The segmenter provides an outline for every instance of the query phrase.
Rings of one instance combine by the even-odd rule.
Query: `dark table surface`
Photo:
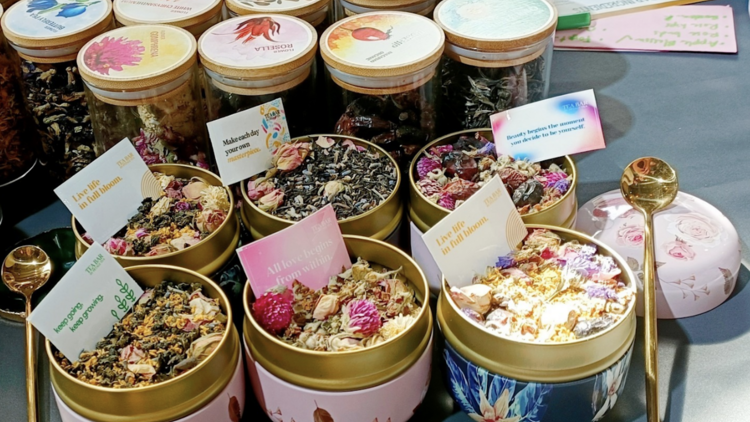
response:
[[[750,214],[746,209],[750,196],[750,178],[747,174],[750,157],[750,53],[750,29],[747,4],[744,0],[724,0],[705,4],[729,4],[734,8],[739,54],[560,52],[554,52],[550,96],[594,88],[596,93],[607,143],[607,149],[577,156],[580,176],[577,194],[581,204],[599,194],[617,188],[622,169],[633,159],[648,155],[658,156],[678,168],[682,190],[712,203],[725,213],[734,224],[743,240],[743,257],[748,258],[746,243],[750,237]],[[732,296],[717,309],[696,317],[659,322],[660,407],[664,420],[669,422],[750,421],[750,291],[747,287],[750,274],[745,266]],[[70,226],[70,215],[66,208],[50,194],[38,194],[39,187],[44,185],[43,176],[38,176],[21,188],[0,190],[0,202],[5,218],[0,227],[0,251],[27,237],[53,228]],[[0,422],[26,421],[23,325],[0,319]],[[630,422],[645,421],[645,406],[642,343],[638,340],[625,392],[604,421]],[[436,372],[425,402],[414,420],[464,422],[468,417],[454,413],[452,402],[445,392],[440,374]],[[46,360],[40,361],[40,389],[42,421],[60,422],[60,418],[50,394]],[[245,420],[263,420],[262,412],[249,394]]]

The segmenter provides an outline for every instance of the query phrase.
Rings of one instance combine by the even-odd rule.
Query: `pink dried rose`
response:
[[[111,254],[121,256],[130,256],[134,254],[132,248],[126,240],[118,238],[111,238],[103,245],[104,249]]]
[[[423,179],[427,174],[436,169],[441,169],[442,167],[441,163],[437,160],[426,157],[423,157],[418,160],[416,168],[419,179]]]
[[[437,203],[440,206],[449,210],[451,210],[455,209],[456,203],[455,199],[449,194],[445,192],[444,192],[442,193],[441,193]]]
[[[328,182],[324,185],[324,192],[327,197],[329,202],[332,202],[336,195],[346,190],[345,189],[345,185],[341,181],[337,180],[333,180]]]
[[[367,299],[362,300],[354,300],[349,303],[346,308],[346,312],[349,318],[346,330],[353,333],[362,335],[366,337],[374,334],[378,332],[382,324],[380,315],[375,304]]]
[[[349,148],[349,149],[359,151],[357,152],[362,152],[366,150],[366,148],[361,146],[356,145],[352,140],[347,139],[343,143],[342,141],[342,146]]]
[[[327,294],[321,296],[318,301],[314,309],[313,314],[313,319],[321,321],[326,319],[330,316],[335,314],[339,309],[339,298],[335,295],[331,295]]]
[[[423,195],[428,197],[441,192],[441,188],[440,184],[436,181],[428,178],[417,181],[416,183]]]
[[[264,179],[259,180],[261,181],[252,180],[248,183],[247,190],[247,195],[249,199],[253,200],[257,200],[264,196],[273,191],[274,187],[273,183],[271,181]]]
[[[202,192],[208,188],[208,185],[200,181],[195,181],[197,182],[192,182],[185,186],[182,190],[183,195],[187,198],[193,200],[199,199],[202,195]]]
[[[458,179],[448,183],[443,187],[442,192],[450,194],[455,200],[465,200],[467,199],[479,190],[479,184],[466,180],[462,179]]]
[[[566,180],[568,176],[563,172],[549,172],[544,177],[544,181],[540,180],[546,188],[552,187],[558,182],[562,180]]]
[[[272,164],[281,171],[290,171],[299,167],[310,152],[310,143],[284,143],[274,153],[272,159]]]
[[[625,225],[619,229],[617,233],[617,242],[618,244],[630,247],[638,247],[643,245],[644,239],[644,228],[640,226],[632,225]]]
[[[140,360],[147,355],[143,351],[132,345],[128,345],[121,350],[120,355],[120,361],[126,361],[130,364],[134,364],[140,361]]]
[[[183,184],[178,180],[172,180],[166,188],[165,191],[168,197],[174,199],[178,200],[183,198],[182,190]]]
[[[125,37],[113,38],[115,37],[106,36],[100,41],[92,43],[86,50],[83,56],[83,60],[86,65],[94,71],[104,75],[109,75],[110,70],[118,71],[122,71],[124,66],[135,66],[140,62],[146,49],[140,40],[129,40]]]
[[[226,214],[221,210],[203,210],[196,218],[196,223],[199,230],[203,232],[210,233],[214,232],[222,225],[226,218]]]
[[[140,239],[149,235],[149,231],[143,228],[140,228],[136,230],[134,234],[136,238]]]
[[[664,250],[672,257],[678,260],[684,261],[688,261],[692,260],[696,257],[696,253],[692,249],[691,245],[683,241],[678,238],[674,241],[665,243],[663,246]]]
[[[252,312],[255,319],[266,331],[277,335],[283,332],[288,327],[292,320],[294,313],[291,300],[287,297],[279,293],[271,292],[266,292],[253,303]]]
[[[284,192],[279,189],[276,189],[264,196],[259,199],[258,204],[259,209],[266,212],[271,212],[277,209],[283,203],[284,197]]]

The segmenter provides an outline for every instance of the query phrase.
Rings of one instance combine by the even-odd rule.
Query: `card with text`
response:
[[[423,233],[419,229],[413,222],[410,222],[410,235],[411,253],[412,257],[423,271],[428,281],[429,287],[440,286],[442,277],[442,273],[438,267],[436,262],[426,245],[422,237]]]
[[[526,237],[527,231],[522,219],[499,176],[495,176],[464,203],[445,217],[422,236],[425,243],[441,271],[452,286],[462,287],[471,284],[474,274],[484,274],[487,267],[495,264],[499,256],[503,256],[516,249],[517,245]]]
[[[76,361],[83,350],[93,350],[98,342],[112,331],[115,323],[122,319],[142,294],[143,290],[109,253],[100,244],[94,243],[88,249],[34,310],[28,319],[40,332],[72,362]]]
[[[277,99],[268,103],[207,123],[209,135],[221,178],[226,186],[251,177],[271,168],[272,152],[281,145],[291,140],[283,106],[281,99]]]
[[[270,288],[279,285],[291,287],[295,279],[315,291],[327,285],[331,276],[341,273],[343,268],[349,268],[352,264],[343,239],[333,207],[329,204],[308,217],[281,231],[237,249],[237,253],[256,297],[259,297]]]
[[[162,192],[160,184],[128,139],[124,139],[102,155],[78,173],[55,189],[56,194],[93,239],[99,243],[104,243],[119,230],[126,225],[129,218],[135,215],[144,197],[158,198]]]
[[[593,90],[587,90],[536,102],[492,115],[491,120],[493,136],[498,154],[511,156],[517,159],[526,159],[535,162],[593,150],[606,148],[598,110]]]

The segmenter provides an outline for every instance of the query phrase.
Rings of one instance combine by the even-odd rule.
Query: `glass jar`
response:
[[[176,26],[184,29],[191,33],[197,39],[209,28],[222,20],[222,0],[171,0],[167,2],[152,0],[114,0],[113,5],[117,26],[128,26],[144,24],[164,24]]]
[[[240,16],[255,14],[266,14],[270,13],[287,15],[299,18],[311,24],[316,29],[319,37],[325,29],[329,26],[331,22],[330,18],[331,0],[226,0],[225,5],[225,19]]]
[[[315,75],[313,71],[317,46],[317,36],[314,28],[308,23],[300,19],[283,15],[266,14],[233,18],[209,29],[198,41],[199,56],[205,72],[205,87],[209,122],[222,117],[267,103],[281,97],[291,137],[309,134],[317,127],[314,114],[315,107],[310,99],[314,97]],[[269,38],[253,35],[247,31],[264,24],[269,29]]]
[[[40,142],[39,161],[50,173],[55,184],[72,176],[94,160],[100,151],[96,150],[90,117],[82,83],[75,60],[78,50],[93,37],[104,32],[113,26],[111,2],[92,0],[78,1],[74,0],[54,1],[22,0],[9,8],[2,18],[2,30],[11,47],[16,51],[18,57],[15,61],[21,72],[21,85],[26,109],[33,118],[34,132]],[[60,12],[47,14],[48,10]]]
[[[209,168],[209,147],[197,70],[197,41],[188,31],[174,26],[162,25],[136,25],[116,29],[97,37],[82,48],[78,56],[78,65],[85,84],[97,147],[106,151],[124,138],[129,139],[147,164],[176,163],[195,165],[204,168]]]
[[[436,137],[436,126],[439,113],[439,75],[437,69],[444,46],[444,32],[431,20],[415,14],[394,11],[361,14],[344,19],[331,26],[324,34],[320,43],[320,48],[332,86],[329,90],[329,110],[333,114],[329,121],[336,133],[368,140],[386,149],[404,166],[423,145]],[[335,86],[339,87],[340,95],[334,94]]]
[[[420,15],[431,18],[436,4],[438,0],[339,0],[341,6],[342,14],[341,18],[369,12],[384,11],[390,10],[414,13]]]
[[[447,132],[491,127],[490,118],[492,114],[546,98],[548,93],[554,34],[557,18],[556,9],[545,0],[510,0],[499,2],[492,0],[445,0],[435,8],[434,20],[444,29],[446,36],[445,58],[441,67]]]

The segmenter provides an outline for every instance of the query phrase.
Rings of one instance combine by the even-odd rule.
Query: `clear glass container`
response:
[[[205,72],[205,87],[209,122],[223,117],[270,102],[281,97],[291,136],[295,137],[309,134],[319,127],[315,106],[311,106],[309,99],[314,97],[316,72],[315,67],[315,56],[317,49],[317,35],[312,25],[300,19],[289,16],[274,14],[235,17],[213,27],[202,36],[198,44],[199,56]],[[273,36],[273,41],[263,37],[255,37],[245,31],[257,20],[279,29]]]
[[[116,29],[96,38],[82,48],[78,56],[78,64],[85,84],[97,147],[105,151],[125,138],[129,139],[147,164],[166,163],[180,163],[209,168],[210,151],[201,96],[197,63],[197,43],[192,34],[180,28],[166,25],[135,25]]]
[[[49,171],[55,184],[72,176],[94,160],[100,151],[96,150],[89,113],[82,83],[75,60],[77,52],[87,41],[113,27],[111,2],[84,1],[38,2],[27,0],[21,0],[7,10],[2,19],[2,30],[9,44],[16,52],[14,61],[21,74],[21,87],[26,109],[32,118],[33,132],[40,144],[38,157],[40,163]],[[60,12],[46,14],[43,22],[36,18],[43,13],[54,8]]]
[[[382,11],[400,11],[413,13],[427,17],[432,19],[432,13],[438,0],[338,0],[341,10],[341,15],[340,19],[351,16],[364,13]]]
[[[191,33],[197,39],[209,28],[222,20],[223,0],[171,0],[167,2],[152,2],[140,0],[114,0],[113,5],[117,26],[128,26],[146,24],[164,24],[176,26],[184,29]]]
[[[548,96],[554,32],[558,16],[553,6],[544,0],[514,0],[499,3],[492,0],[446,0],[435,8],[435,21],[444,29],[447,39],[444,59],[441,65],[442,87],[445,111],[445,131],[452,132],[467,129],[489,128],[492,114],[544,99]]]
[[[436,137],[440,105],[438,64],[444,48],[444,34],[434,22],[416,14],[394,11],[360,14],[340,21],[326,31],[320,43],[321,53],[325,62],[330,86],[328,92],[330,116],[329,121],[336,133],[368,140],[386,149],[404,166],[423,145]]]
[[[304,1],[294,0],[225,0],[224,14],[225,20],[239,16],[273,13],[287,15],[299,18],[311,24],[316,30],[319,37],[332,22],[334,15],[331,0],[308,0]]]

